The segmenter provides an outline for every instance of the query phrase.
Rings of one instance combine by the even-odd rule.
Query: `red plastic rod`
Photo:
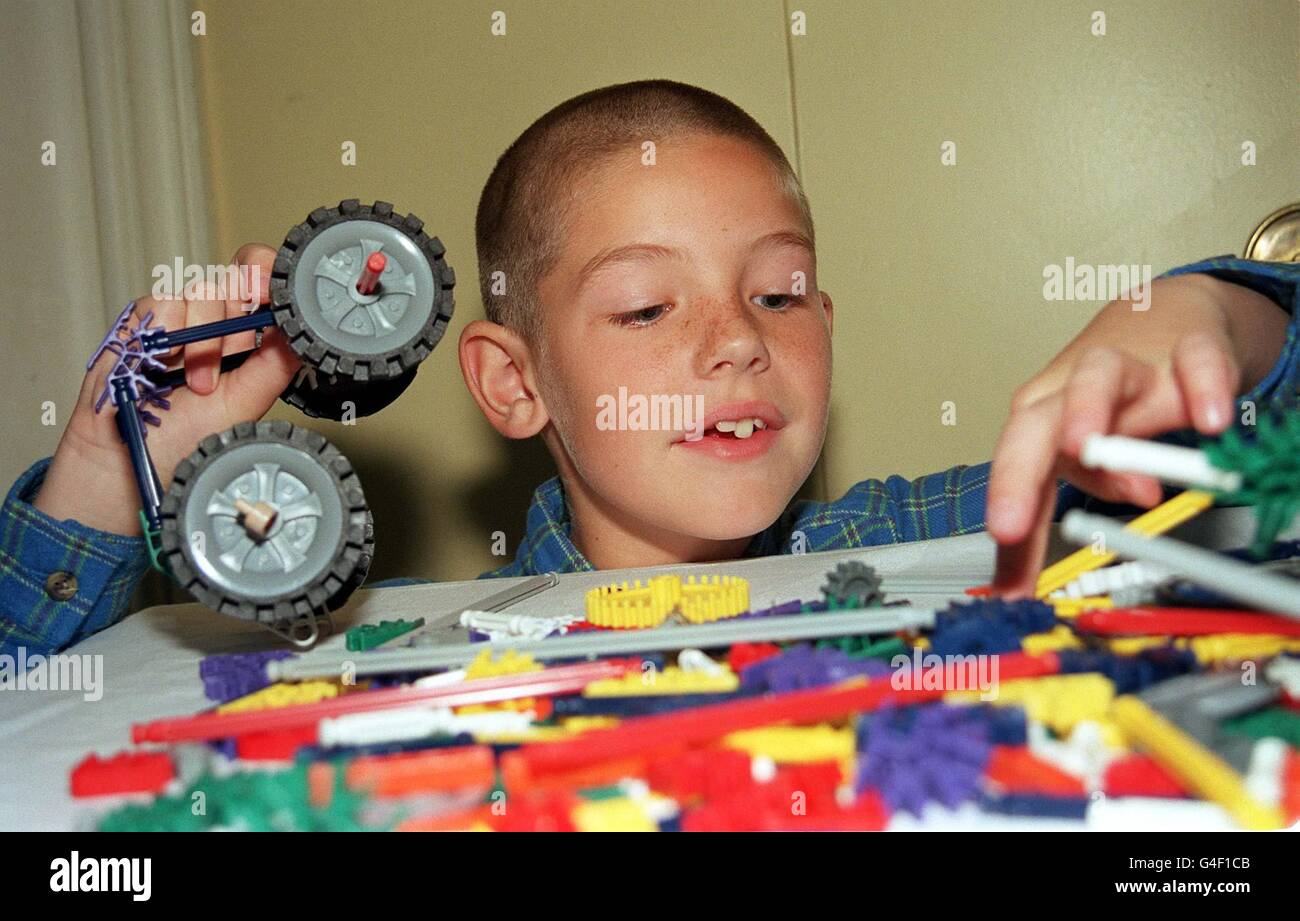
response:
[[[1083,633],[1185,636],[1198,636],[1230,633],[1274,635],[1300,637],[1300,622],[1283,616],[1253,611],[1206,608],[1137,607],[1101,609],[1081,612],[1073,622],[1075,629]]]
[[[387,264],[386,256],[382,252],[376,251],[369,256],[366,262],[365,267],[357,282],[357,291],[363,295],[370,295],[378,288],[380,276],[385,269]]]
[[[691,710],[632,719],[612,728],[593,730],[571,740],[527,744],[502,756],[501,762],[507,789],[524,789],[547,775],[575,771],[604,761],[629,758],[710,741],[736,731],[781,723],[813,723],[876,709],[887,704],[906,705],[940,699],[949,689],[926,687],[924,676],[913,679],[911,688],[895,689],[890,675],[861,684],[824,687],[700,707]],[[1000,655],[998,681],[1057,674],[1060,666],[1056,654],[1033,656],[1019,652]]]
[[[313,725],[327,717],[421,704],[436,704],[443,707],[454,707],[516,699],[581,692],[591,681],[620,677],[628,671],[626,663],[592,662],[484,679],[478,679],[441,687],[423,688],[398,688],[350,693],[315,703],[224,714],[210,712],[188,717],[171,718],[131,726],[134,743],[155,742],[207,741],[257,732],[297,729]]]

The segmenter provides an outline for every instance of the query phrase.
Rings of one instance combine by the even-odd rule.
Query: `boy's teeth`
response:
[[[716,423],[714,427],[720,432],[734,432],[737,428],[737,422],[734,420],[723,420]]]
[[[751,436],[754,430],[754,419],[745,419],[735,422],[735,437],[742,439],[746,439]]]
[[[717,432],[732,433],[738,438],[749,438],[755,429],[763,429],[767,426],[764,421],[756,417],[736,420],[722,420],[716,423],[713,427]]]
[[[765,422],[757,417],[753,420],[755,429],[764,429],[766,426]]]

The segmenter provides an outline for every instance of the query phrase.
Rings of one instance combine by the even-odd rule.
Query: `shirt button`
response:
[[[48,596],[57,601],[65,601],[71,599],[76,593],[78,589],[78,582],[76,576],[71,573],[63,571],[55,571],[48,576],[45,583],[45,589]]]

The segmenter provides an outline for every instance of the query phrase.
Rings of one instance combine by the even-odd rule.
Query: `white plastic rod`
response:
[[[1126,530],[1122,524],[1106,517],[1073,510],[1062,519],[1061,532],[1067,539],[1086,545],[1101,536],[1106,551],[1156,564],[1171,573],[1255,607],[1300,619],[1300,582],[1252,565],[1166,537],[1148,537]]]
[[[1115,472],[1146,474],[1168,483],[1209,490],[1234,491],[1241,487],[1241,474],[1215,467],[1202,450],[1121,436],[1093,434],[1085,440],[1080,459],[1084,467],[1104,469]]]
[[[934,627],[935,610],[900,606],[824,613],[748,617],[701,625],[671,625],[651,629],[586,632],[537,641],[510,641],[499,643],[475,643],[413,648],[377,649],[363,653],[314,652],[296,658],[268,662],[265,669],[270,680],[296,680],[349,673],[359,676],[427,671],[464,666],[486,651],[496,654],[511,650],[540,660],[622,655],[692,648],[717,648],[741,642],[792,641],[839,636],[882,634]]]

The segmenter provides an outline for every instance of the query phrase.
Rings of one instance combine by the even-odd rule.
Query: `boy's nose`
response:
[[[705,330],[700,351],[700,374],[706,377],[749,370],[759,371],[766,367],[770,359],[761,331],[754,317],[741,304],[735,306],[708,311],[702,319]]]

